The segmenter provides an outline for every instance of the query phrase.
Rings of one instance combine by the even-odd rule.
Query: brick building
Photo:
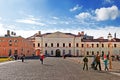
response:
[[[4,36],[0,36],[0,57],[9,57],[7,56],[11,54],[12,55],[17,54],[18,56],[22,55],[20,54],[23,53],[27,56],[32,56],[32,55],[34,52],[33,43],[30,41],[29,41],[26,39],[20,36],[16,36],[15,33],[11,32],[11,33],[10,35],[10,31],[8,30],[6,35]]]

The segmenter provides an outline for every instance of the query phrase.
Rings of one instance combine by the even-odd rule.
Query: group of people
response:
[[[12,60],[10,59],[15,60],[21,59],[22,61],[23,62],[24,62],[25,56],[25,54],[21,53],[21,55],[19,56],[16,54],[15,53],[13,57],[12,53],[10,56],[9,54],[9,60]]]
[[[94,70],[98,70],[97,66],[98,67],[99,65],[99,69],[101,72],[101,64],[100,55],[98,51],[96,57],[95,55],[93,61],[91,65],[91,66]],[[104,54],[103,58],[104,57],[103,63],[104,61],[104,68],[105,72],[107,70],[109,70],[108,67],[108,57]],[[83,59],[84,64],[83,69],[84,70],[86,66],[86,70],[88,70],[88,59],[86,55]]]

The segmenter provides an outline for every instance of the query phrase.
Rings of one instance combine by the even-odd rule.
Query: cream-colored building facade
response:
[[[41,34],[40,32],[36,34],[38,36],[35,36],[35,41],[34,43],[36,52],[39,51],[41,52],[39,53],[42,53],[46,55],[53,56],[62,56],[66,54],[68,54],[74,56],[82,56],[86,55],[91,56],[95,55],[98,52],[100,52],[101,56],[103,53],[106,54],[111,53],[113,55],[120,55],[120,39],[114,38],[112,38],[111,34],[108,35],[108,39],[99,38],[100,39],[94,39],[90,36],[88,36],[84,35],[84,32],[78,33],[78,35],[77,35],[70,33],[64,33],[57,31],[58,32],[51,33]],[[110,37],[111,39],[110,41],[109,39]]]

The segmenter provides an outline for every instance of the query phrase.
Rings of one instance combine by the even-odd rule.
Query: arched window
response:
[[[71,47],[71,43],[69,43],[69,47]]]
[[[38,47],[40,47],[40,43],[38,43]]]
[[[63,47],[65,47],[65,43],[63,43]]]
[[[99,44],[97,44],[97,47],[99,47]]]
[[[51,43],[51,47],[53,47],[53,43]]]

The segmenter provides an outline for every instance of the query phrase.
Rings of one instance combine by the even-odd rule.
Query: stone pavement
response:
[[[112,70],[111,68],[108,72],[112,74],[114,74],[120,76],[120,61],[112,61]],[[82,62],[83,58],[84,57],[74,57],[76,58],[72,57],[67,59],[71,59],[70,60],[81,64],[83,64],[83,60]],[[93,60],[93,58],[92,57],[88,57],[89,61],[88,65],[89,63],[89,67],[90,67]],[[102,59],[101,61],[101,65],[103,72],[104,70],[104,63]],[[109,63],[108,66],[109,68]]]
[[[0,80],[116,80],[120,79],[120,77],[115,75],[110,74],[107,72],[98,71],[90,70],[86,71],[85,69],[83,72],[82,67],[84,66],[78,63],[76,63],[70,59],[66,58],[68,59],[59,58],[49,57],[45,59],[43,66],[38,59],[34,60],[24,60],[26,61],[22,63],[21,61],[17,61],[11,62],[4,64],[0,65]]]

